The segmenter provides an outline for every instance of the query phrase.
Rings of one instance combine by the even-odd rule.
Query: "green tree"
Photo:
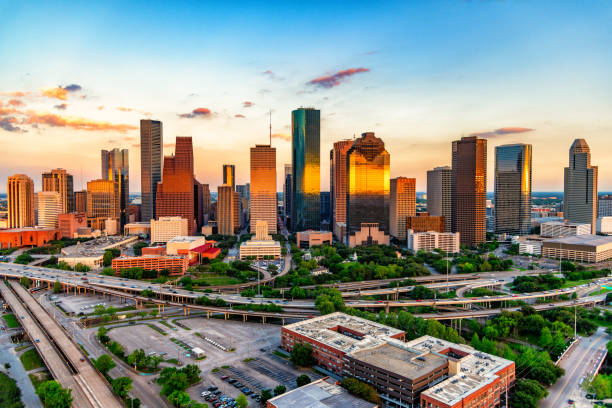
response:
[[[188,406],[189,403],[190,405],[191,400],[190,396],[186,392],[179,390],[175,390],[167,397],[169,401],[173,404],[174,407],[182,408]]]
[[[128,363],[138,369],[145,367],[147,359],[146,355],[143,349],[139,349],[135,350],[129,355],[127,359]]]
[[[155,355],[149,357],[149,363],[151,367],[156,371],[159,365],[163,360],[163,357]]]
[[[342,380],[341,385],[344,388],[350,393],[366,400],[375,404],[381,405],[380,398],[373,387],[365,383],[354,378],[346,378]]]
[[[296,378],[296,383],[297,387],[300,387],[310,383],[311,381],[310,377],[304,373]]]
[[[96,305],[94,308],[94,315],[99,316],[101,316],[105,314],[106,312],[106,308],[102,305]]]
[[[248,405],[248,401],[245,395],[241,393],[242,394],[239,394],[235,401],[236,401],[236,407],[239,408],[246,408]]]
[[[0,373],[0,407],[9,408],[24,408],[24,405],[21,401],[21,392],[15,381],[6,374],[1,372]]]
[[[107,376],[109,371],[117,365],[115,363],[111,356],[107,354],[103,354],[98,358],[94,360],[94,365],[96,369],[102,373],[105,377]]]
[[[54,283],[53,289],[53,293],[56,294],[60,293],[61,291],[61,286],[60,282],[56,280]]]
[[[77,263],[74,268],[74,271],[83,273],[88,272],[90,271],[90,267],[81,263]]]
[[[73,400],[70,389],[63,388],[57,381],[52,380],[50,381],[46,381],[40,384],[36,390],[36,392],[45,408],[70,408]]]
[[[315,364],[315,361],[312,355],[312,346],[307,343],[295,343],[292,350],[290,359],[292,363],[298,366],[309,367]]]
[[[267,401],[273,397],[272,392],[270,389],[263,389],[261,395],[261,403],[265,405]]]
[[[24,276],[20,278],[20,284],[25,287],[28,288],[31,286],[32,282],[30,279]]]
[[[278,384],[274,389],[274,395],[277,396],[281,395],[286,392],[286,387],[283,385]]]
[[[525,379],[521,379],[516,382],[511,398],[511,406],[524,408],[537,408],[539,400],[546,397],[548,393],[542,385],[535,380]]]
[[[119,377],[112,380],[111,385],[114,393],[121,397],[121,398],[125,398],[130,390],[132,389],[132,379],[128,377]]]
[[[547,326],[541,329],[541,334],[538,341],[538,345],[541,347],[545,349],[551,346],[553,338],[550,330]]]

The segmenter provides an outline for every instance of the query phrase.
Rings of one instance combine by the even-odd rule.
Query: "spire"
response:
[[[271,115],[272,111],[270,108],[269,115],[269,135],[270,145],[271,147],[272,130],[271,119]]]

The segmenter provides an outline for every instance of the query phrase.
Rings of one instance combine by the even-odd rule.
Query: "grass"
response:
[[[250,358],[246,358],[242,361],[245,363],[249,363],[248,362],[256,360],[254,358],[248,357]]]
[[[26,349],[33,346],[31,345],[33,344],[24,344],[26,345],[19,346],[15,348],[15,351],[18,352]]]
[[[286,355],[283,353],[277,350],[273,351],[272,354],[273,354],[284,359],[288,359],[287,355]]]
[[[219,368],[218,368],[214,368],[210,371],[214,373],[221,371],[220,370]]]
[[[200,361],[206,359],[206,356],[203,356],[195,359],[196,361]]]
[[[577,286],[588,283],[592,281],[591,279],[582,279],[584,280],[572,281],[569,280],[567,281],[560,287],[563,289],[571,287]]]
[[[611,291],[610,289],[601,288],[600,290],[590,293],[590,296],[594,296],[598,295],[605,294]]]
[[[164,320],[160,320],[160,323],[165,326],[171,329],[173,329],[173,326],[168,323],[168,322]]]
[[[165,336],[167,335],[167,333],[158,327],[152,324],[147,323],[147,326],[159,333]]]
[[[37,368],[44,367],[44,363],[38,354],[35,349],[25,351],[22,355],[21,353],[20,359],[26,371],[29,371]]]
[[[11,328],[15,328],[20,326],[20,325],[17,319],[14,315],[15,314],[6,314],[2,315],[2,317],[5,321],[8,327]]]
[[[165,362],[170,363],[175,365],[179,365],[179,361],[175,358],[171,358],[164,360]]]
[[[79,346],[84,353],[85,355],[89,357],[89,353],[84,347],[82,344],[79,344]]]
[[[44,382],[52,379],[52,378],[49,372],[45,371],[41,371],[34,373],[28,374],[28,376],[35,390],[40,386],[40,384]]]
[[[230,285],[235,284],[242,283],[242,281],[236,278],[222,275],[217,275],[219,276],[204,276],[202,277],[205,281],[207,285],[211,286],[224,285]]]

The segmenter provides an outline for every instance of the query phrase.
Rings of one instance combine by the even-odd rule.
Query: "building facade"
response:
[[[259,260],[264,259],[279,259],[281,256],[281,246],[279,242],[272,239],[268,232],[268,227],[266,221],[258,221],[256,224],[255,236],[241,244],[239,248],[239,256],[241,260],[250,259],[255,259]]]
[[[152,219],[150,222],[151,228],[151,243],[163,242],[164,243],[178,236],[185,236],[189,235],[188,220],[180,217],[160,217],[156,220]]]
[[[352,248],[358,246],[383,245],[390,245],[390,236],[381,230],[378,223],[362,223],[360,229],[354,232],[349,236],[347,245]]]
[[[59,193],[54,191],[37,192],[37,201],[38,215],[37,226],[43,228],[54,229],[58,229],[58,218],[61,213],[62,207],[61,197]]]
[[[495,233],[500,234],[523,235],[529,234],[531,227],[531,203],[532,181],[532,146],[528,144],[512,144],[495,147],[495,174],[494,217]]]
[[[564,259],[572,261],[592,263],[605,261],[612,258],[612,237],[608,236],[589,235],[577,235],[547,240],[542,243],[542,256],[559,260]]]
[[[232,191],[236,190],[235,189],[236,182],[235,181],[236,174],[235,173],[235,165],[229,164],[224,164],[223,167],[223,184],[229,185],[232,187]]]
[[[54,191],[59,193],[60,195],[62,207],[61,213],[73,212],[75,208],[73,185],[73,176],[63,169],[54,169],[50,171],[42,174],[42,183],[43,191]]]
[[[598,217],[605,217],[612,216],[612,195],[605,195],[603,196],[599,196],[598,199]]]
[[[447,253],[460,253],[460,238],[459,233],[453,233],[429,231],[423,232],[416,232],[412,230],[407,230],[407,248],[415,253],[419,251],[433,252],[434,250],[439,249]]]
[[[188,256],[166,255],[143,255],[141,256],[121,256],[112,260],[112,268],[117,276],[123,269],[134,268],[141,268],[145,270],[154,270],[159,272],[164,270],[168,270],[172,276],[182,275],[187,271],[188,265]]]
[[[257,145],[250,149],[250,229],[251,233],[255,232],[257,221],[266,221],[269,233],[274,234],[277,232],[277,205],[276,182],[276,148],[269,145]]]
[[[80,191],[76,191],[74,195],[75,195],[75,212],[81,213],[85,212],[86,214],[87,210],[87,190],[84,190]]]
[[[71,213],[59,214],[58,219],[58,223],[61,237],[64,237],[72,239],[77,235],[79,229],[85,229],[88,227],[87,218],[87,214],[84,212],[75,212]]]
[[[407,217],[406,222],[406,230],[410,229],[414,232],[428,232],[426,231],[444,232],[446,231],[445,224],[445,218],[442,216],[431,216],[423,213],[419,213],[415,216]]]
[[[584,139],[576,139],[571,146],[569,154],[569,166],[564,169],[564,217],[570,221],[578,223],[587,223],[591,225],[593,234],[596,233],[597,204],[598,196],[598,166],[591,166],[591,155],[589,146]]]
[[[406,240],[406,223],[407,217],[411,217],[416,215],[416,179],[403,177],[399,177],[390,180],[389,232],[391,236],[396,238],[401,241]]]
[[[162,178],[163,135],[163,126],[161,121],[146,119],[140,120],[140,142],[141,164],[141,197],[142,201],[141,214],[141,221],[148,221],[156,217],[156,199],[157,187]]]
[[[331,229],[338,240],[344,240],[346,232],[347,194],[347,155],[349,150],[353,144],[353,140],[349,139],[333,143],[333,148],[330,153],[330,178],[331,208]]]
[[[427,212],[432,216],[444,217],[445,225],[445,232],[450,232],[452,228],[452,168],[448,166],[437,167],[432,170],[427,171]]]
[[[486,139],[480,139],[475,136],[469,136],[452,142],[452,207],[453,213],[451,219],[452,231],[460,233],[461,243],[470,246],[475,246],[486,241],[486,225],[487,145]]]
[[[566,221],[550,221],[548,222],[544,222],[540,224],[540,234],[542,237],[551,238],[590,234],[593,227],[589,224],[574,223]]]
[[[101,179],[116,181],[118,184],[118,195],[120,214],[119,220],[122,227],[129,221],[128,217],[129,199],[129,156],[128,149],[122,149],[114,148],[113,150],[101,150]]]
[[[88,223],[92,229],[104,230],[104,223],[106,219],[118,220],[120,213],[118,195],[118,182],[108,180],[100,179],[87,182],[87,209]]]
[[[52,229],[28,227],[19,228],[0,230],[0,249],[27,247],[36,247],[43,246],[52,240],[57,240],[62,238],[58,229]]]
[[[297,233],[296,239],[298,248],[303,249],[307,249],[313,246],[324,245],[332,245],[332,233],[328,231],[318,231],[308,230],[306,231],[302,231]]]
[[[234,217],[235,215],[233,210],[234,206],[234,193],[231,185],[222,184],[224,185],[218,186],[217,205],[217,226],[218,234],[225,235],[234,235]]]
[[[290,221],[291,217],[292,189],[292,164],[284,164],[283,199],[283,213],[284,217],[285,225],[290,231],[291,229]]]
[[[8,228],[15,228],[34,227],[35,223],[34,188],[33,180],[27,176],[22,174],[17,174],[8,178],[7,193],[8,219]]]
[[[313,108],[300,108],[292,112],[292,179],[293,183],[292,190],[292,231],[296,232],[308,229],[320,229],[320,111]]]

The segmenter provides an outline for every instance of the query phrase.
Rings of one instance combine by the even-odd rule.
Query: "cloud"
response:
[[[71,84],[64,87],[60,86],[54,88],[42,89],[42,95],[51,98],[56,98],[62,100],[67,100],[68,93],[76,92],[81,90],[83,88],[79,85],[75,84]],[[80,98],[84,99],[87,97],[84,95]]]
[[[236,118],[245,118],[246,116],[241,114],[237,114],[233,116]]]
[[[13,117],[3,117],[5,118],[0,118],[0,129],[2,129],[9,132],[19,132],[24,131],[19,127],[12,125],[18,121]]]
[[[117,107],[116,109],[123,112],[132,112],[133,110],[133,108],[123,107]]]
[[[211,116],[212,112],[207,108],[197,108],[192,111],[193,112],[177,115],[181,118],[206,118]]]
[[[0,116],[5,115],[17,113],[23,113],[13,107],[6,106],[8,107],[3,107],[3,105],[1,101],[0,102]]]
[[[290,135],[283,133],[274,133],[270,137],[280,139],[286,141],[291,141],[291,135]]]
[[[54,109],[55,108],[59,110],[64,110],[66,109],[68,105],[65,103],[61,103],[63,104],[54,105]]]
[[[62,88],[65,89],[69,92],[74,92],[82,90],[82,87],[79,85],[75,84],[71,84],[64,87]]]
[[[254,104],[254,103],[250,101],[246,101],[242,103],[244,108],[249,108],[255,105]]]
[[[53,114],[32,112],[34,111],[27,111],[27,117],[21,122],[24,124],[29,124],[34,125],[41,124],[53,127],[68,127],[79,130],[92,131],[114,131],[124,133],[130,130],[135,130],[139,128],[136,126],[125,124],[115,124],[108,122],[98,122],[83,118],[65,117]]]
[[[0,95],[7,96],[17,97],[21,97],[26,96],[26,93],[24,92],[19,91],[15,92],[4,92],[0,93]]]
[[[516,127],[506,127],[500,128],[495,130],[486,132],[472,133],[471,136],[475,136],[483,138],[493,138],[498,136],[502,136],[510,134],[514,134],[530,132],[534,130],[530,128]]]
[[[136,144],[132,144],[132,147],[136,148],[140,148],[141,145],[138,143],[134,143]]]
[[[102,110],[105,108],[103,107],[105,106],[101,105],[97,107],[98,110]]]
[[[20,100],[16,99],[12,99],[8,101],[8,104],[14,106],[22,106],[26,104]]]
[[[363,73],[371,71],[367,68],[363,68],[351,68],[344,70],[339,71],[335,74],[323,76],[316,78],[306,84],[322,88],[331,88],[340,85],[342,81],[349,77],[359,73]]]

